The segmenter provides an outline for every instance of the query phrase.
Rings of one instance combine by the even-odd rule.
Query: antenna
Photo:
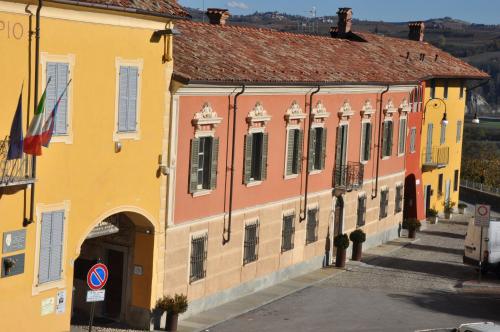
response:
[[[205,20],[205,0],[202,0],[202,21],[204,24]]]

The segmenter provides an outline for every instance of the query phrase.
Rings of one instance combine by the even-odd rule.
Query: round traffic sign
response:
[[[479,214],[481,216],[486,216],[488,212],[488,210],[487,206],[481,205],[477,208],[478,215]]]
[[[90,289],[93,290],[98,290],[102,288],[103,288],[107,281],[108,277],[108,271],[107,266],[101,263],[97,263],[89,269],[87,276],[87,283]]]

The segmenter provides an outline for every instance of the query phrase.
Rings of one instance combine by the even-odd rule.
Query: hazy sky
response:
[[[360,19],[379,20],[395,22],[400,21],[423,20],[448,16],[475,23],[494,24],[500,24],[500,0],[178,0],[182,5],[201,9],[204,2],[205,8],[209,7],[228,8],[233,14],[248,14],[257,11],[279,11],[293,14],[310,15],[311,8],[315,5],[317,12],[317,16],[335,15],[338,7],[353,7],[354,17]]]

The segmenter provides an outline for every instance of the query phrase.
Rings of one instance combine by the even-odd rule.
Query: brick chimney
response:
[[[418,22],[411,22],[408,24],[409,28],[409,39],[411,40],[418,41],[422,42],[424,39],[425,23],[421,21],[416,21]]]
[[[226,20],[229,18],[230,14],[228,10],[227,9],[213,8],[208,8],[206,14],[208,16],[210,24],[219,25],[224,25],[226,24]]]
[[[338,33],[342,35],[351,32],[352,22],[352,9],[350,8],[339,8],[338,13],[337,11],[338,19]]]

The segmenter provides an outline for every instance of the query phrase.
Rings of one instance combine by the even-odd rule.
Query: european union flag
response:
[[[7,160],[21,159],[23,155],[23,140],[22,117],[22,90],[20,94],[16,112],[13,120],[10,132],[10,142],[7,156]]]

